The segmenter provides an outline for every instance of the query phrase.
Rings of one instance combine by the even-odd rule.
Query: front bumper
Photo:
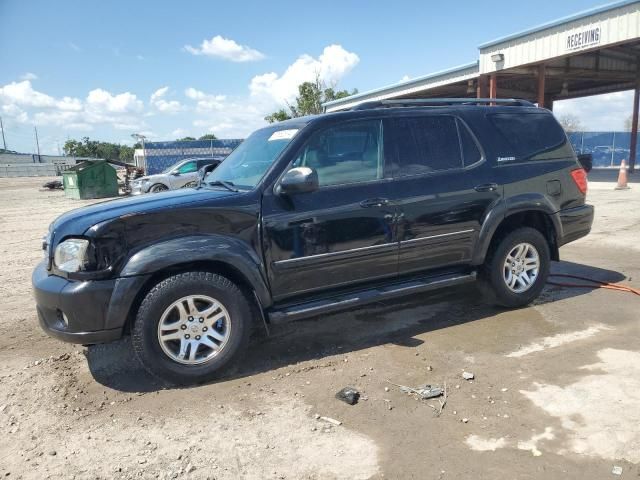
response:
[[[133,184],[132,182],[131,187],[131,195],[138,195],[146,193],[148,193],[148,189],[149,185],[145,184]]]
[[[67,342],[85,344],[103,343],[115,340],[122,337],[124,317],[119,325],[109,325],[109,309],[113,293],[117,280],[83,281],[72,281],[53,275],[48,275],[44,261],[33,272],[32,281],[39,322],[44,331],[54,337]]]
[[[557,244],[561,246],[585,236],[590,232],[594,217],[594,206],[586,204],[578,207],[562,210],[559,213],[560,221],[562,225],[562,235]]]

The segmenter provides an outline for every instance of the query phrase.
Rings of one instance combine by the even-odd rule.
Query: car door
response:
[[[182,188],[187,184],[193,182],[197,180],[197,161],[193,160],[185,163],[180,166],[177,170],[177,174],[173,178],[172,187],[175,189]]]
[[[268,192],[263,196],[263,244],[272,292],[276,300],[298,294],[347,286],[397,275],[397,260],[398,246],[394,227],[395,208],[389,200],[391,193],[391,180],[385,174],[381,119],[344,122],[318,131],[309,138],[295,155],[290,167],[305,166],[315,169],[319,178],[319,189],[314,192],[283,196]]]
[[[393,173],[394,195],[391,199],[399,207],[398,237],[400,242],[398,274],[403,275],[435,268],[467,263],[471,260],[472,252],[483,221],[491,206],[500,199],[502,189],[497,185],[476,138],[464,122],[452,115],[442,114],[413,115],[389,119],[385,124]]]

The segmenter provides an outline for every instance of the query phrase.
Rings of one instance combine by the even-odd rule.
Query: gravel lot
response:
[[[44,179],[0,179],[0,475],[4,478],[20,478],[367,479],[512,478],[583,479],[621,478],[611,474],[614,466],[622,467],[622,479],[640,476],[640,351],[639,296],[609,290],[548,286],[536,305],[511,312],[487,306],[474,288],[466,287],[296,323],[277,329],[270,338],[255,338],[238,376],[214,384],[184,389],[164,389],[141,371],[129,353],[127,342],[89,348],[61,343],[46,336],[38,327],[30,286],[30,273],[41,257],[40,242],[50,221],[63,212],[91,202],[67,200],[62,192],[39,191]],[[561,249],[562,262],[553,265],[553,270],[640,287],[640,184],[627,191],[614,191],[612,182],[591,182],[588,200],[597,207],[593,234]],[[424,384],[447,385],[448,400],[439,418],[429,404],[439,410],[438,400],[420,401],[387,382],[412,386]],[[336,400],[333,395],[347,384],[359,389],[363,397],[354,407]],[[316,419],[316,414],[341,420],[340,427]],[[475,373],[474,380],[463,380],[462,371]]]

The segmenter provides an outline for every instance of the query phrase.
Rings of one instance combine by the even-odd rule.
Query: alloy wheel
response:
[[[158,341],[164,353],[173,360],[179,363],[187,365],[196,365],[205,363],[211,360],[221,352],[227,344],[231,330],[231,319],[227,310],[222,303],[211,297],[203,295],[189,295],[175,301],[165,309],[158,324]]]

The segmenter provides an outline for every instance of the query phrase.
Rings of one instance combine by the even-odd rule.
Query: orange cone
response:
[[[625,160],[622,160],[620,166],[618,178],[617,185],[615,188],[616,190],[629,189],[628,185],[627,184],[627,175],[626,164]]]

